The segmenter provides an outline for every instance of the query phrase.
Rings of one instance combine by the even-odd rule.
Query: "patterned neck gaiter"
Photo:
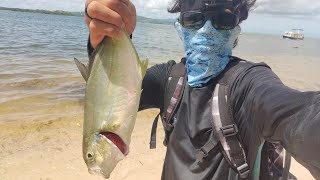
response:
[[[233,30],[216,30],[211,23],[209,19],[203,27],[197,30],[184,28],[179,22],[174,23],[180,37],[183,42],[184,48],[186,52],[186,58],[187,72],[188,84],[192,87],[200,87],[204,86],[208,82],[219,75],[224,69],[229,62],[230,58],[232,54],[233,45],[235,41],[239,35],[241,31],[240,26],[236,26]]]

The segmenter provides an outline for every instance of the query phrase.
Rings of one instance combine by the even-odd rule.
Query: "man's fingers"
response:
[[[87,25],[88,26],[89,26],[90,22],[92,19],[86,16],[84,16],[84,19]]]
[[[136,11],[135,7],[130,0],[128,3],[128,7],[130,14],[130,18],[129,16],[130,20],[129,23],[126,24],[126,28],[128,33],[132,33],[134,31],[136,24],[137,19],[136,15]]]
[[[123,2],[126,0],[106,0],[104,5],[105,5],[120,15],[124,23],[127,24],[130,22],[130,17],[132,16],[130,12],[129,7],[128,8],[129,1]],[[125,4],[126,3],[128,4]]]
[[[87,13],[91,18],[100,20],[101,21],[112,24],[118,27],[119,28],[124,28],[125,26],[125,25],[121,16],[121,15],[97,1],[92,1],[94,2],[90,2],[87,6]]]
[[[112,24],[109,24],[102,21],[96,19],[92,19],[90,22],[89,27],[90,35],[90,39],[91,43],[94,48],[100,43],[105,36],[107,36],[115,38],[120,38],[122,34],[121,29]]]
[[[97,34],[102,34],[106,36],[115,37],[120,37],[121,35],[121,29],[117,27],[112,24],[109,24],[99,20],[95,19],[91,20],[89,27],[91,33],[92,32],[93,32]]]
[[[122,30],[126,30],[130,34],[133,32],[136,24],[136,11],[134,5],[128,0],[86,0],[86,14],[84,19],[86,23],[89,28],[90,34],[90,39],[91,43],[94,48],[102,41],[105,36],[108,36],[114,38],[120,38],[122,35]]]
[[[129,0],[119,0],[121,1],[125,4],[128,5],[129,4]]]
[[[91,45],[94,49],[98,46],[101,41],[102,43],[102,41],[104,37],[103,35],[98,35],[90,34],[90,39]]]

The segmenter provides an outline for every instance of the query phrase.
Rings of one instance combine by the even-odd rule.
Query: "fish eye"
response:
[[[93,158],[93,154],[91,153],[87,153],[87,156],[88,160],[92,160]]]

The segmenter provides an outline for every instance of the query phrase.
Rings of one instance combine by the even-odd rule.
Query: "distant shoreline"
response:
[[[0,10],[5,10],[21,12],[29,12],[33,13],[48,14],[58,15],[71,16],[83,16],[84,14],[84,12],[70,12],[58,10],[53,11],[37,9],[26,9],[16,8],[0,7]]]
[[[73,12],[58,10],[53,11],[37,9],[26,9],[16,8],[0,7],[0,10],[4,10],[20,12],[26,12],[44,14],[60,15],[67,16],[73,16],[82,17],[84,16],[84,12]],[[137,16],[138,22],[152,23],[155,24],[173,24],[174,19],[155,19],[139,16]]]

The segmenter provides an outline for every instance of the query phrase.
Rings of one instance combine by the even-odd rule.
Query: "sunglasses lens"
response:
[[[202,13],[190,12],[185,12],[187,13],[183,13],[180,20],[183,27],[187,28],[191,28],[198,29],[202,27],[205,22],[205,17]]]
[[[213,24],[214,27],[219,30],[228,30],[232,29],[238,24],[239,20],[239,19],[235,14],[227,13],[222,13],[224,14],[219,14],[214,18],[216,19],[212,20]]]

